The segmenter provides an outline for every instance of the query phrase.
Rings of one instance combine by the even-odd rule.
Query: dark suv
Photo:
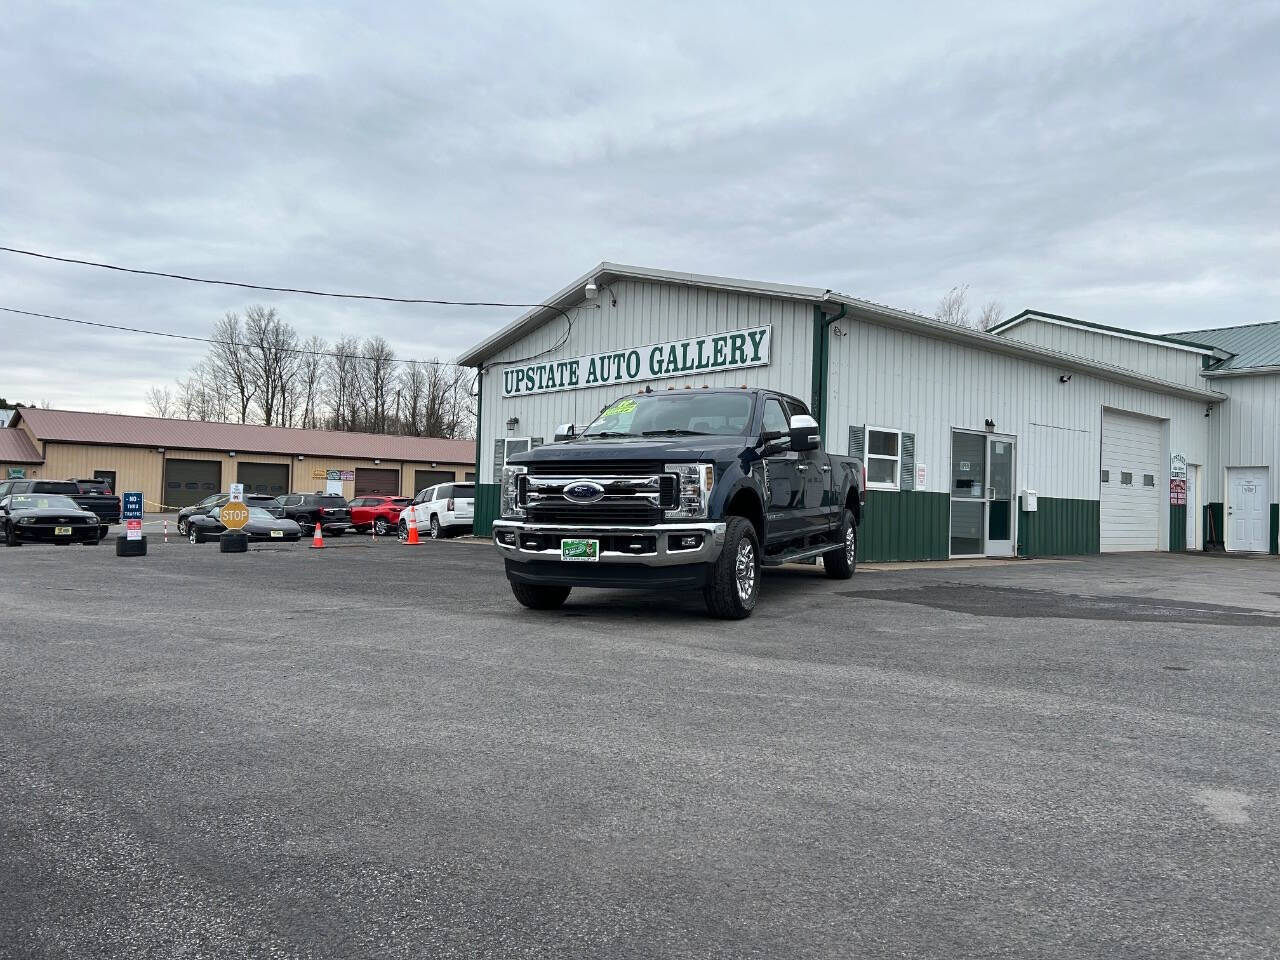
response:
[[[302,494],[294,493],[278,496],[276,500],[284,517],[298,523],[306,536],[313,536],[316,525],[320,525],[325,536],[340,536],[351,528],[351,514],[348,503],[340,494]]]

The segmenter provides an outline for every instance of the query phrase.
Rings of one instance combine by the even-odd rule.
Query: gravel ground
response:
[[[1160,555],[862,570],[851,582],[832,583],[811,567],[771,572],[757,615],[741,624],[706,620],[697,597],[582,591],[559,613],[531,614],[514,604],[492,549],[467,540],[410,547],[347,536],[319,552],[298,544],[233,555],[152,536],[147,558],[116,559],[109,546],[0,548],[0,830],[0,955],[7,957],[1198,957],[1264,958],[1280,955],[1280,566],[1275,561]]]

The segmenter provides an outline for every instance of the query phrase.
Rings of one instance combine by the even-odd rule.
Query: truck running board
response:
[[[776,566],[788,563],[807,562],[812,563],[822,554],[834,550],[838,546],[830,543],[817,547],[809,547],[798,551],[772,556],[767,555],[762,558],[762,566]]]

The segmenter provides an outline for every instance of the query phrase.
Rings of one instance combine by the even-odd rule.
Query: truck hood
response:
[[[531,465],[544,462],[617,460],[664,460],[674,462],[689,462],[703,460],[722,460],[740,455],[750,446],[746,437],[738,436],[696,436],[692,437],[644,437],[595,440],[591,439],[578,439],[542,445],[528,452],[510,457],[508,463]]]

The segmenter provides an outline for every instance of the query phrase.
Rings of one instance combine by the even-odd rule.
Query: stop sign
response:
[[[229,530],[240,530],[246,525],[249,519],[249,509],[243,503],[231,502],[222,507],[220,513],[220,523]]]

